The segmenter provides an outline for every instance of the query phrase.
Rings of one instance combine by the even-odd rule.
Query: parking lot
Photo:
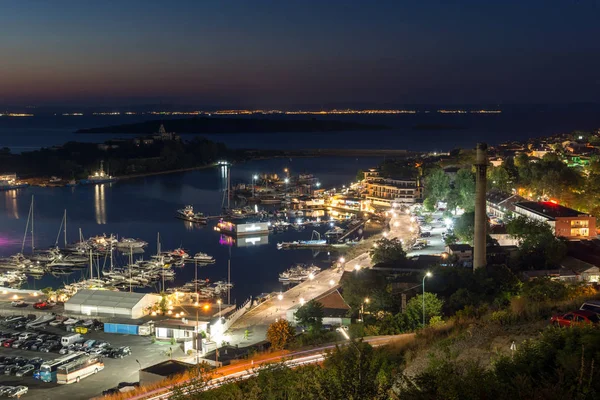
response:
[[[444,241],[442,237],[442,233],[446,232],[446,228],[445,223],[436,221],[437,219],[442,217],[442,212],[437,212],[432,214],[434,221],[429,224],[420,224],[423,225],[429,225],[433,228],[429,231],[432,235],[423,239],[427,240],[427,246],[422,249],[418,250],[409,250],[407,253],[407,257],[412,257],[422,255],[438,255],[444,252],[446,246]]]
[[[27,399],[88,399],[102,395],[103,391],[116,386],[121,382],[139,382],[139,369],[164,361],[169,358],[167,353],[172,346],[174,358],[183,356],[183,352],[176,346],[164,343],[152,343],[150,337],[114,334],[110,334],[99,331],[93,331],[84,335],[85,339],[95,339],[109,342],[111,347],[130,346],[132,354],[122,359],[104,358],[105,369],[84,379],[80,382],[67,385],[60,385],[56,383],[46,383],[31,376],[23,377],[17,377],[13,375],[0,375],[0,386],[15,386],[24,385],[30,388],[28,393],[20,398]],[[0,356],[20,356],[30,359],[39,356],[45,360],[51,360],[62,356],[56,352],[50,353],[1,347]],[[57,334],[63,336],[67,334],[64,328],[46,326],[45,328],[36,330],[36,332]],[[0,331],[12,331],[4,325],[0,325]],[[31,331],[27,329],[21,329],[22,332]]]

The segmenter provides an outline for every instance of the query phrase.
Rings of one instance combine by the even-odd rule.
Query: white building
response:
[[[152,306],[160,300],[160,296],[147,293],[123,292],[103,290],[80,290],[65,303],[65,312],[91,316],[105,316],[129,318],[135,319],[140,318],[145,315],[145,309]]]

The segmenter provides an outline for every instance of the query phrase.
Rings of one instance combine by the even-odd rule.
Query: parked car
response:
[[[431,237],[431,232],[422,232],[420,235],[420,237]]]
[[[26,386],[18,386],[16,387],[7,393],[7,394],[9,397],[20,398],[20,397],[28,392],[28,387]]]
[[[34,303],[33,307],[36,309],[48,309],[52,308],[55,304],[47,301],[41,301]]]
[[[19,335],[19,339],[21,340],[28,339],[35,337],[37,337],[37,334],[30,332],[24,332]]]
[[[6,348],[10,348],[12,345],[16,340],[17,339],[12,338],[3,342],[2,345]]]
[[[4,374],[6,375],[10,375],[16,372],[20,367],[16,364],[10,364],[12,365],[7,365],[4,370]]]
[[[596,324],[600,323],[600,319],[599,315],[593,312],[585,310],[576,310],[578,311],[569,312],[565,314],[551,317],[551,323],[556,326],[566,327],[575,325],[592,324]]]
[[[15,375],[18,377],[24,377],[22,376],[32,375],[35,369],[34,365],[30,364],[26,364],[26,365],[22,367],[17,371]]]
[[[0,386],[0,395],[4,395],[11,391],[16,387],[12,386]]]
[[[22,300],[15,300],[17,301],[12,301],[11,304],[12,307],[26,307],[28,304]]]

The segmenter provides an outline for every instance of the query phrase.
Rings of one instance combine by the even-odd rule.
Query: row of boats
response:
[[[312,265],[298,264],[287,270],[279,274],[279,282],[286,284],[290,284],[299,283],[309,279],[313,279],[321,270],[318,266]]]

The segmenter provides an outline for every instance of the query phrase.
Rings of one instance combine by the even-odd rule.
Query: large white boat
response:
[[[199,252],[200,253],[196,253],[193,258],[195,262],[196,261],[202,263],[214,263],[215,261],[214,257],[211,256],[205,253]]]
[[[185,208],[177,210],[176,215],[177,218],[196,223],[207,223],[208,219],[203,213],[199,212],[194,212],[193,205],[186,205]]]
[[[115,245],[116,247],[121,248],[129,249],[130,248],[137,249],[145,247],[148,243],[144,241],[139,239],[127,238],[121,238]]]
[[[95,172],[91,175],[89,175],[87,179],[84,179],[79,182],[81,184],[96,184],[112,182],[117,180],[117,178],[109,175],[108,173],[104,172],[103,167],[103,161],[101,161],[99,170]]]

